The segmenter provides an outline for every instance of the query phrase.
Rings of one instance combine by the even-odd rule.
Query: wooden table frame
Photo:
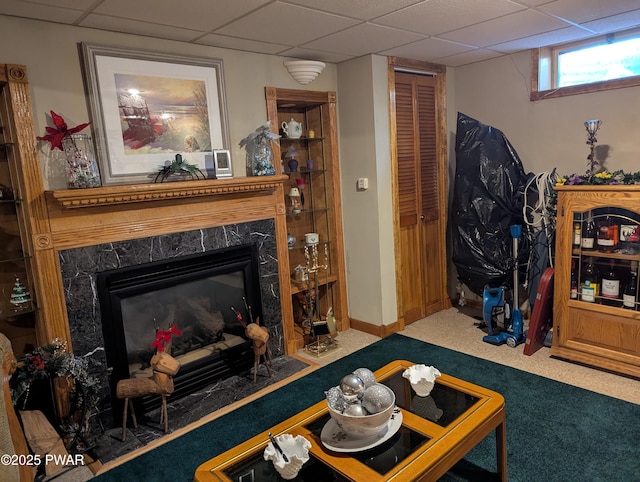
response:
[[[285,433],[305,436],[311,443],[310,453],[314,457],[351,480],[366,480],[370,482],[397,481],[433,481],[439,479],[481,441],[494,430],[496,434],[496,447],[497,469],[500,480],[507,482],[506,422],[504,398],[498,393],[444,374],[436,382],[479,399],[467,410],[445,427],[439,425],[403,409],[403,425],[430,438],[387,473],[382,475],[344,453],[335,453],[325,449],[318,437],[304,427],[328,411],[326,401],[322,401],[227,451],[202,464],[196,471],[194,478],[195,482],[232,481],[224,474],[225,470],[246,458],[264,450],[269,441],[268,432],[276,436]],[[396,360],[374,372],[378,381],[383,381],[392,375],[415,364],[405,360]],[[412,390],[407,382],[407,389]]]

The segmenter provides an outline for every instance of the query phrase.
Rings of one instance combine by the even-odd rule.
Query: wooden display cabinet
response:
[[[296,267],[306,267],[309,248],[305,249],[305,233],[319,233],[318,255],[320,264],[328,263],[328,269],[318,270],[319,315],[322,320],[330,307],[334,312],[338,331],[349,329],[346,289],[337,132],[336,97],[334,92],[320,92],[267,87],[265,91],[268,117],[272,131],[283,135],[278,143],[273,143],[276,171],[281,171],[289,176],[289,182],[285,184],[285,199],[287,232],[296,240],[289,243],[289,271],[281,288],[281,296],[291,298],[291,310],[283,315],[284,334],[293,334],[292,339],[287,338],[287,350],[290,354],[311,341],[309,335],[301,324],[301,301],[309,285],[306,281],[296,281]],[[300,138],[288,138],[282,131],[282,124],[292,120],[301,124],[302,134]],[[292,187],[300,187],[304,200],[301,212],[293,212],[289,193]],[[285,155],[290,146],[297,151],[297,167],[292,170]],[[308,136],[313,130],[313,137]]]
[[[30,351],[37,345],[36,324],[38,313],[36,301],[34,267],[34,249],[31,235],[33,222],[32,211],[34,204],[33,198],[36,192],[41,193],[42,189],[31,112],[25,67],[16,65],[0,64],[0,332],[9,338],[16,357]],[[34,189],[31,179],[36,180]]]
[[[637,237],[640,232],[640,186],[619,185],[615,186],[558,186],[558,208],[556,238],[556,260],[554,290],[554,334],[551,354],[558,357],[631,376],[640,377],[640,304],[638,300],[638,278],[630,276],[632,271],[637,272],[640,259],[640,244]],[[584,243],[586,223],[591,220],[595,225],[595,241],[592,249],[590,242]],[[585,269],[590,263],[595,269],[595,296],[591,298],[591,281],[587,285]],[[619,281],[619,295],[611,298],[608,279],[617,277]],[[631,283],[635,284],[635,295],[623,302],[624,291]],[[610,269],[614,270],[615,277],[606,275]],[[572,269],[577,281],[572,282]],[[605,282],[604,293],[602,288],[603,278]]]

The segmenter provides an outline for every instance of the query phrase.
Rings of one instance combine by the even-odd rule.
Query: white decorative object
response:
[[[317,233],[306,233],[305,236],[305,241],[307,245],[317,245],[319,242],[319,234]]]
[[[359,438],[353,438],[348,435],[339,427],[334,419],[331,419],[326,423],[321,432],[321,441],[324,446],[335,452],[342,452],[349,453],[366,451],[384,443],[395,435],[402,426],[403,417],[401,411],[397,410],[389,420],[386,427],[383,431],[384,435],[375,434],[371,437]]]
[[[263,455],[265,460],[271,460],[274,466],[282,478],[286,480],[290,480],[295,478],[302,467],[309,459],[309,451],[311,444],[306,438],[300,435],[294,436],[287,434],[282,434],[275,438],[283,453],[284,457],[271,442],[266,447]]]
[[[284,64],[290,74],[296,81],[302,85],[305,85],[311,82],[322,72],[326,65],[324,62],[309,60],[294,60],[290,61],[285,61]]]
[[[346,435],[354,439],[359,439],[377,436],[383,436],[386,432],[388,428],[388,423],[394,413],[395,405],[395,395],[391,389],[381,384],[388,392],[389,396],[390,405],[378,413],[361,416],[354,416],[339,412],[333,408],[328,403],[329,412],[331,417]]]
[[[298,122],[292,117],[289,122],[282,122],[281,127],[283,131],[287,138],[296,139],[300,138],[302,134],[302,123]],[[290,146],[287,150],[285,157],[293,158],[297,156],[298,153],[296,148],[294,146]]]
[[[441,372],[432,366],[426,366],[423,364],[417,364],[406,369],[403,373],[403,377],[409,380],[413,389],[419,397],[427,397],[431,392],[435,383],[435,379],[441,376]]]

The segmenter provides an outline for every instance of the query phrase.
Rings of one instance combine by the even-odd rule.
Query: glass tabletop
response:
[[[412,390],[409,381],[402,376],[402,371],[398,371],[379,381],[392,389],[396,396],[396,405],[421,417],[431,421],[445,428],[461,415],[471,408],[480,399],[446,385],[437,382],[429,396],[425,397],[420,397]]]
[[[436,383],[430,395],[426,397],[417,396],[406,379],[402,377],[402,371],[398,371],[378,381],[392,388],[396,396],[396,405],[401,408],[442,427],[446,427],[468,410],[480,399],[440,383]],[[396,433],[382,444],[367,450],[345,454],[383,475],[391,470],[430,439],[427,435],[422,434],[403,424]],[[261,450],[223,471],[227,476],[236,482],[273,481],[282,480],[270,461],[265,461]],[[310,453],[310,459],[298,474],[294,481],[342,481],[349,480]],[[330,415],[326,413],[303,426],[320,440],[322,429],[330,420]]]

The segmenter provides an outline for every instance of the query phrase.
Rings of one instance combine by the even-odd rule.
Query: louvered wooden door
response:
[[[437,151],[436,80],[434,76],[395,72],[395,104],[397,164],[397,204],[399,225],[398,242],[400,265],[397,269],[400,287],[399,291],[400,311],[406,325],[442,308],[443,284],[446,278],[439,258],[447,255],[440,228],[441,216],[439,198],[439,169]]]

